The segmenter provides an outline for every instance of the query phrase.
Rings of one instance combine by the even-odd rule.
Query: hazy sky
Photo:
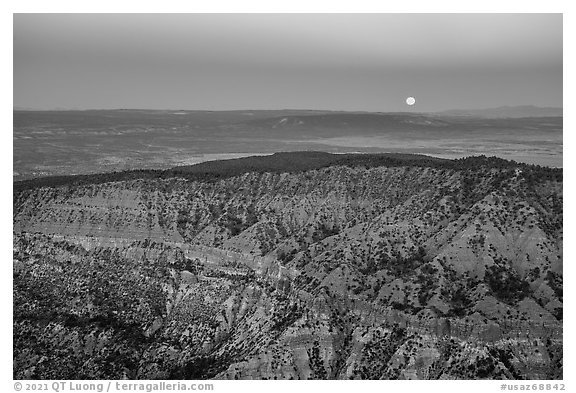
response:
[[[422,111],[495,107],[505,105],[562,106],[562,14],[15,14],[14,19],[14,106],[39,109],[134,108],[169,109],[278,109],[282,108],[387,111],[406,110],[405,98],[413,94],[417,99],[416,109]]]

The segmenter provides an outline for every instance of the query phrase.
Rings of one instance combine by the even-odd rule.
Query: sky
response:
[[[300,109],[374,111],[407,111],[406,96],[416,96],[416,107],[409,110],[426,111],[486,108],[510,105],[562,106],[562,14],[15,14],[13,31],[14,107],[32,109],[118,109],[122,108],[216,110],[253,109]]]

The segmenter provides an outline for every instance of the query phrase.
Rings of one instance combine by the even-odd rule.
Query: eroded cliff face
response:
[[[336,166],[297,173],[249,173],[209,183],[179,179],[145,179],[78,186],[40,187],[14,192],[14,377],[54,379],[124,378],[345,379],[562,378],[562,182],[538,176],[538,169],[483,166],[462,170],[421,167],[358,167]]]

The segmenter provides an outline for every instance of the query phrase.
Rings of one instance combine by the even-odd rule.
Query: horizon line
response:
[[[412,114],[421,113],[438,113],[454,111],[466,111],[485,110],[509,108],[526,108],[549,109],[563,109],[563,106],[541,106],[530,104],[525,104],[521,105],[505,105],[494,107],[470,108],[455,108],[431,111],[401,110],[384,111],[368,110],[336,109],[321,109],[299,108],[249,109],[250,108],[240,109],[195,109],[173,108],[55,108],[45,109],[13,106],[13,111],[27,111],[46,112],[69,111],[161,111],[173,111],[202,112],[253,112],[276,111],[297,111],[320,112],[337,112],[370,113],[408,113]]]

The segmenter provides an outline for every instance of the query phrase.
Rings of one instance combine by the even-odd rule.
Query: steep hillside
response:
[[[35,379],[201,378],[244,379],[480,379],[558,379],[562,377],[562,171],[482,157],[453,161],[406,155],[333,155],[322,153],[288,153],[161,171],[124,172],[110,175],[43,179],[14,185],[14,378]]]

